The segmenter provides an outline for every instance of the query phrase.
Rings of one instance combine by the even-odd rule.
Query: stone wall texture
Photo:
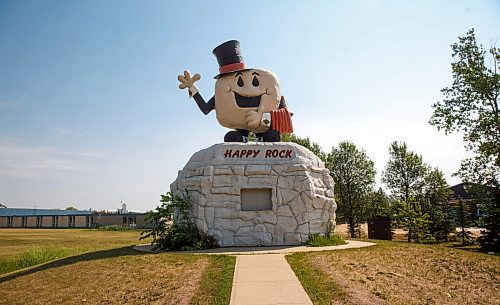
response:
[[[216,238],[221,246],[251,246],[296,245],[304,243],[310,234],[334,232],[336,204],[333,198],[333,181],[323,163],[319,158],[307,149],[294,143],[278,142],[280,143],[229,143],[217,144],[194,154],[183,169],[179,171],[177,179],[170,185],[171,191],[178,194],[186,190],[191,191],[192,201],[191,216],[199,229]],[[272,210],[241,211],[240,193],[242,188],[267,188],[272,190]]]

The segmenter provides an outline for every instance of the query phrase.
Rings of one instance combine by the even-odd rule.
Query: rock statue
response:
[[[297,144],[280,142],[282,133],[293,133],[291,114],[281,93],[278,79],[272,72],[260,69],[251,69],[246,67],[240,52],[239,41],[231,40],[220,45],[213,50],[219,64],[219,73],[216,77],[215,95],[206,103],[194,84],[201,78],[199,74],[191,75],[188,70],[178,77],[181,89],[188,88],[189,96],[193,98],[204,115],[215,109],[217,120],[222,126],[233,129],[225,135],[224,142],[196,152],[181,171],[170,187],[172,192],[178,194],[187,191],[191,193],[191,207],[190,216],[198,230],[216,238],[220,246],[251,246],[296,245],[303,244],[311,234],[328,234],[334,231],[336,204],[333,198],[333,181],[322,161],[309,150]],[[258,141],[247,143],[249,133],[253,133]]]
[[[220,74],[216,75],[215,95],[206,103],[194,83],[202,78],[197,74],[191,76],[190,71],[184,71],[184,75],[179,75],[178,80],[182,83],[178,86],[182,89],[188,88],[190,97],[193,97],[201,111],[206,115],[215,109],[218,122],[223,126],[234,130],[227,133],[224,138],[224,142],[248,142],[249,131],[254,133],[258,141],[267,142],[279,142],[281,133],[293,133],[291,114],[288,109],[285,99],[281,94],[279,82],[276,75],[267,70],[247,68],[241,55],[239,41],[232,40],[224,43],[215,48],[213,52],[218,61]]]
[[[191,192],[192,204],[191,216],[198,229],[216,238],[221,246],[249,246],[298,245],[304,243],[310,234],[327,234],[333,232],[335,225],[335,211],[337,206],[333,198],[333,181],[323,163],[319,158],[307,149],[296,143],[232,143],[216,144],[193,155],[170,187],[172,192],[181,192],[186,189]]]

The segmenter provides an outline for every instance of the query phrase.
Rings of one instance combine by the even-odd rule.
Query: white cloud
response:
[[[56,172],[61,172],[84,171],[92,169],[88,158],[102,157],[103,154],[96,152],[74,152],[54,147],[37,146],[17,139],[5,138],[0,138],[0,176],[13,177],[34,177]]]

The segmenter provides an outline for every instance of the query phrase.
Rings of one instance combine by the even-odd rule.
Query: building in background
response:
[[[476,221],[485,216],[483,206],[485,203],[485,201],[500,200],[500,190],[492,187],[484,186],[471,183],[460,183],[450,188],[452,191],[452,197],[450,201],[450,204],[455,207],[459,205],[461,201],[467,204],[467,205],[471,220]]]
[[[140,229],[152,227],[145,221],[146,213],[126,212],[126,208],[114,213],[101,211],[71,210],[45,209],[9,208],[0,208],[0,228],[96,228],[106,225],[116,225]]]

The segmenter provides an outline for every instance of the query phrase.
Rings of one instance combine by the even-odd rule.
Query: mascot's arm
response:
[[[215,108],[215,100],[213,96],[207,104],[198,91],[197,87],[193,84],[202,78],[199,74],[196,74],[191,77],[191,73],[187,70],[185,70],[183,75],[178,75],[178,80],[180,81],[179,88],[182,89],[188,88],[189,93],[189,97],[193,97],[201,111],[206,115]]]
[[[206,115],[210,112],[215,109],[215,97],[212,97],[207,104],[199,92],[196,92],[193,96],[198,106],[202,112]]]

